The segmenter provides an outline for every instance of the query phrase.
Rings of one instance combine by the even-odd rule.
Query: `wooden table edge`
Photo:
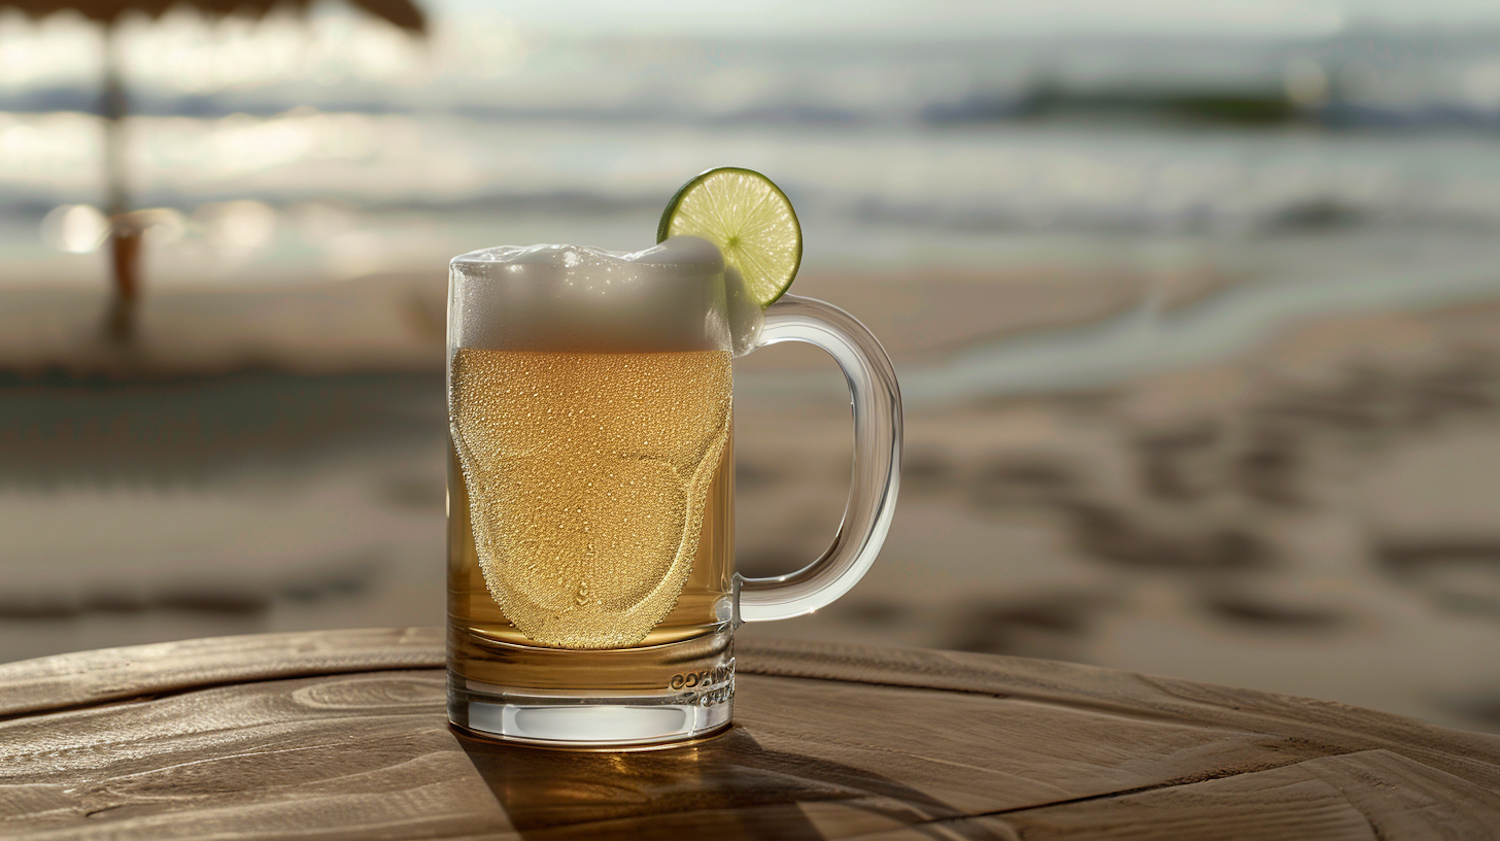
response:
[[[794,679],[827,680],[925,690],[974,693],[1041,703],[1064,703],[1116,714],[1283,733],[1346,732],[1351,718],[1380,733],[1405,753],[1434,751],[1471,758],[1487,765],[1500,765],[1500,736],[1445,728],[1401,716],[1336,703],[1129,672],[1103,667],[1019,657],[923,649],[885,648],[788,640],[743,640],[736,643],[737,670],[743,674]],[[328,675],[444,667],[444,631],[435,627],[318,630],[217,637],[86,651],[0,664],[0,721],[225,685]]]

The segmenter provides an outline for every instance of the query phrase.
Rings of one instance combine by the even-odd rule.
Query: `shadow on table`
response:
[[[719,840],[771,838],[795,841],[826,838],[798,804],[833,801],[896,821],[933,838],[1000,839],[998,835],[962,821],[946,822],[965,813],[924,793],[870,771],[799,754],[766,750],[741,726],[721,736],[680,748],[637,752],[571,752],[515,747],[478,739],[454,729],[459,742],[521,836],[529,840],[618,835],[641,839],[703,837]]]

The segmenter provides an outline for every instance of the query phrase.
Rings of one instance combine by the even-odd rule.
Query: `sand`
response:
[[[743,633],[1001,652],[1072,660],[1354,703],[1452,725],[1500,731],[1500,680],[1490,655],[1500,638],[1500,304],[1479,303],[1419,310],[1388,309],[1323,317],[1286,328],[1240,354],[1093,387],[909,407],[902,502],[885,551],[866,580],[839,603],[811,617],[746,629]],[[0,319],[0,581],[0,660],[189,636],[328,627],[440,623],[443,611],[443,277],[414,274],[296,287],[165,293],[147,298],[138,345],[124,350],[96,338],[103,299],[81,291],[8,291]],[[848,407],[837,372],[815,350],[777,347],[748,358],[737,368],[738,554],[748,575],[788,571],[818,555],[838,524],[849,467]],[[1114,317],[1167,288],[1169,307],[1189,307],[1236,282],[1210,273],[1169,283],[1121,272],[1016,272],[1012,276],[809,273],[796,291],[845,304],[883,338],[900,372],[928,370],[981,345]]]

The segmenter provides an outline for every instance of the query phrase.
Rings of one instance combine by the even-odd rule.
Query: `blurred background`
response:
[[[280,5],[0,1],[0,660],[185,637],[341,626],[436,625],[443,621],[445,260],[491,244],[563,241],[632,250],[650,245],[663,203],[693,173],[724,163],[759,169],[783,185],[801,216],[807,250],[795,291],[845,306],[882,338],[900,374],[907,405],[906,473],[896,521],[881,559],[861,585],[825,612],[746,633],[1059,658],[1354,703],[1454,726],[1500,731],[1500,7],[1480,0],[1056,0],[1051,3],[745,0],[724,11],[712,4],[432,0]],[[817,351],[779,345],[737,363],[738,551],[746,573],[791,571],[819,554],[839,523],[850,466],[848,405],[840,375]]]

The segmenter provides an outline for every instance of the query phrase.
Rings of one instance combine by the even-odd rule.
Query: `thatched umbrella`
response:
[[[193,8],[210,17],[245,16],[262,17],[275,9],[306,13],[312,0],[0,0],[0,8],[13,7],[34,18],[66,10],[74,11],[105,26],[106,53],[101,112],[106,119],[105,166],[107,185],[107,210],[111,220],[110,244],[115,295],[107,328],[113,339],[130,340],[134,331],[134,313],[140,293],[139,262],[142,228],[130,215],[121,146],[121,120],[126,116],[128,104],[118,66],[113,24],[127,14],[143,14],[154,19],[178,7]],[[410,0],[346,0],[353,6],[412,33],[425,33],[426,21],[423,12]]]

